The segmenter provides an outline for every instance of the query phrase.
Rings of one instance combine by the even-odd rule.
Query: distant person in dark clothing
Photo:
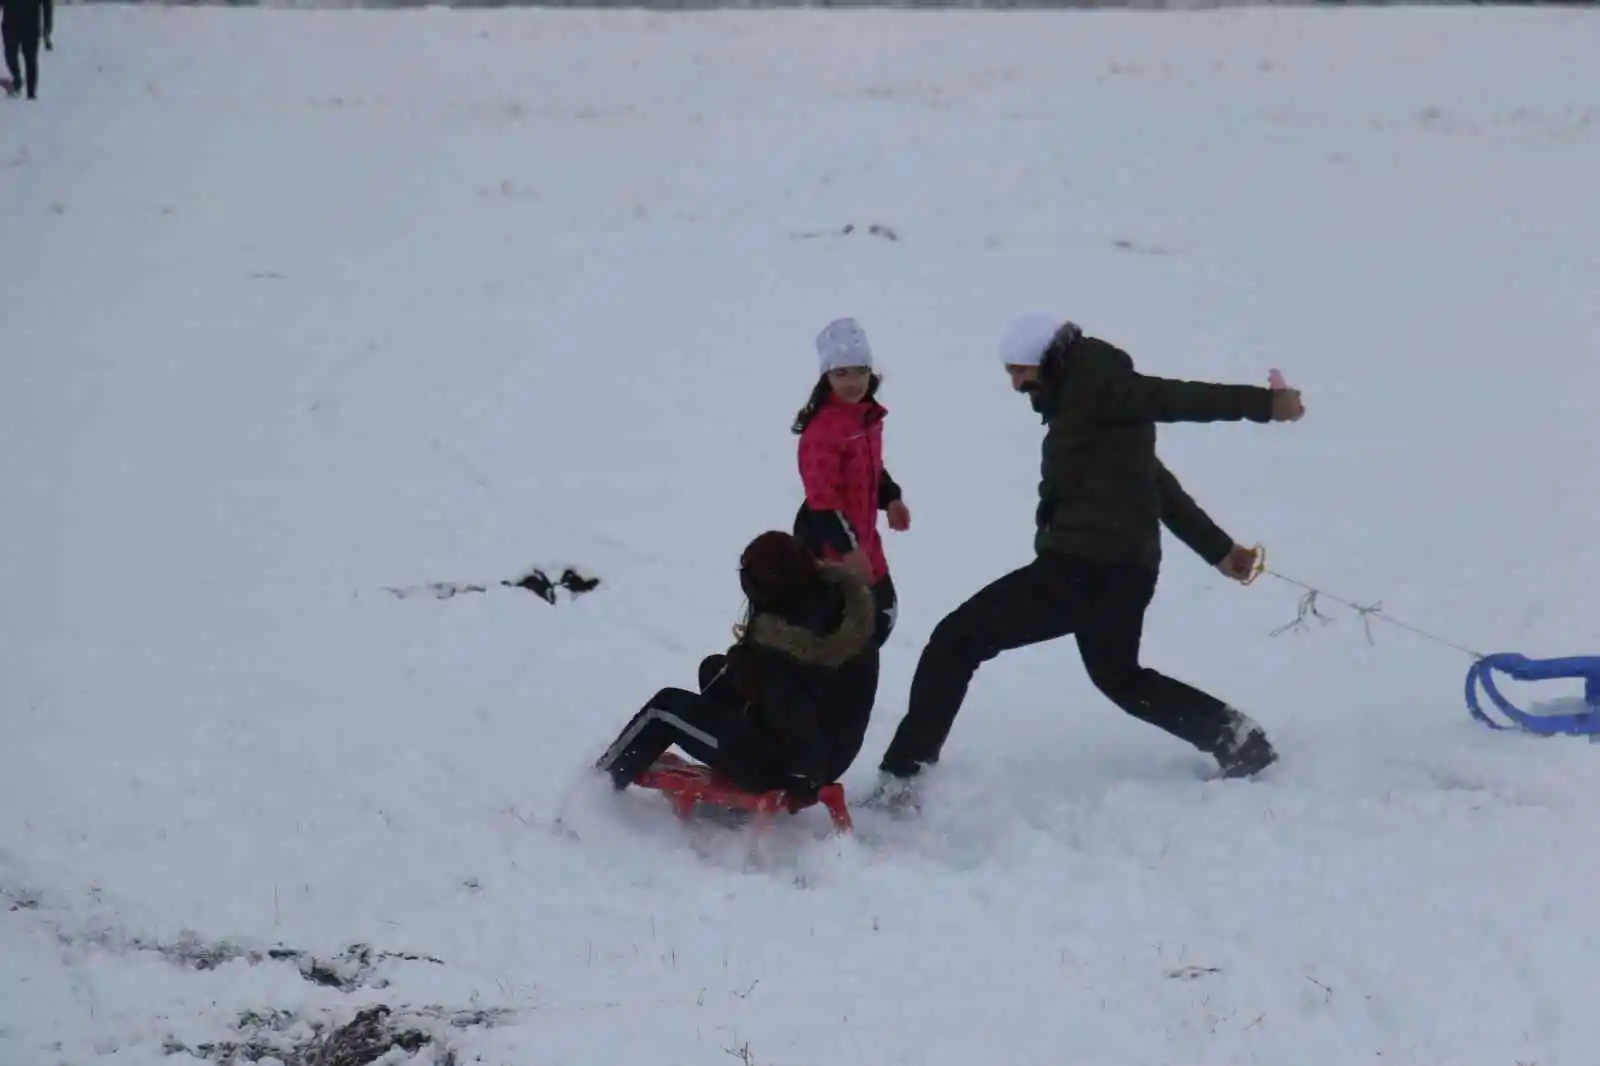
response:
[[[0,34],[3,38],[5,61],[10,77],[8,93],[15,97],[25,85],[28,99],[37,99],[39,46],[42,38],[48,50],[53,48],[53,0],[0,0],[3,10],[3,19],[0,23]]]

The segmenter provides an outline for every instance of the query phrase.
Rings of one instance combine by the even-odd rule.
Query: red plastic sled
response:
[[[758,826],[782,810],[798,811],[804,807],[791,807],[787,792],[783,790],[752,793],[739,788],[705,765],[687,761],[667,751],[634,782],[637,786],[663,792],[679,818],[688,819],[698,803],[754,812]],[[828,811],[834,827],[841,832],[849,832],[853,827],[842,785],[831,783],[819,789],[817,799]]]

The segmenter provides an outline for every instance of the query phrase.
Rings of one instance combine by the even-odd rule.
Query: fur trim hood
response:
[[[804,663],[836,668],[858,655],[869,646],[875,627],[875,610],[871,591],[862,578],[836,564],[821,562],[817,571],[824,582],[840,590],[844,601],[842,620],[832,633],[822,634],[769,613],[758,614],[751,622],[749,632],[751,642],[773,649]]]

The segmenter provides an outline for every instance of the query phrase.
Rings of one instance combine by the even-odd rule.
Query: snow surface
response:
[[[1203,758],[1116,710],[1088,685],[1071,642],[1010,653],[980,671],[917,823],[860,816],[854,838],[826,838],[818,810],[781,825],[758,855],[733,832],[676,824],[657,795],[607,796],[586,768],[639,703],[725,643],[740,608],[734,557],[753,533],[789,524],[799,491],[787,425],[813,379],[812,334],[840,313],[866,324],[887,375],[887,455],[915,518],[888,546],[903,604],[866,750],[844,783],[859,798],[901,713],[917,651],[943,612],[1029,554],[1040,426],[1006,384],[993,343],[1012,313],[1055,308],[1127,347],[1150,374],[1259,383],[1274,365],[1307,391],[1304,423],[1163,428],[1165,458],[1237,540],[1266,542],[1275,569],[1472,649],[1599,653],[1600,269],[1600,13],[1580,10],[1413,9],[1022,13],[305,12],[97,6],[61,9],[37,104],[5,102],[0,120],[0,589],[0,1058],[7,1066],[174,1063],[276,1010],[301,1034],[375,1003],[424,1012],[464,1064],[971,1064],[1581,1066],[1600,1048],[1593,907],[1600,871],[1600,746],[1487,731],[1462,708],[1465,654],[1325,602],[1331,623],[1277,636],[1301,590],[1270,577],[1238,589],[1170,540],[1145,661],[1232,699],[1268,726],[1285,760],[1256,783],[1202,781]],[[584,567],[605,584],[552,607],[519,590],[399,600],[382,586],[514,577],[530,564]],[[306,980],[292,958],[189,963],[197,952],[282,947],[330,959],[356,944],[438,960],[381,960],[351,992]],[[1572,697],[1554,683],[1508,688],[1520,700]],[[498,1023],[450,1025],[448,1012],[476,1009]]]

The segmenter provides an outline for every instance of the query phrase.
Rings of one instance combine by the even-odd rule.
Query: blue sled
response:
[[[1588,736],[1591,741],[1600,741],[1600,655],[1537,660],[1515,653],[1498,653],[1477,660],[1469,670],[1466,679],[1466,701],[1472,716],[1493,729],[1514,728],[1498,724],[1487,715],[1479,704],[1477,688],[1480,684],[1496,708],[1523,730],[1541,735],[1569,735]],[[1506,700],[1494,685],[1492,674],[1495,669],[1518,681],[1535,681],[1568,678],[1585,681],[1584,700],[1587,709],[1565,714],[1533,715],[1516,708]]]

